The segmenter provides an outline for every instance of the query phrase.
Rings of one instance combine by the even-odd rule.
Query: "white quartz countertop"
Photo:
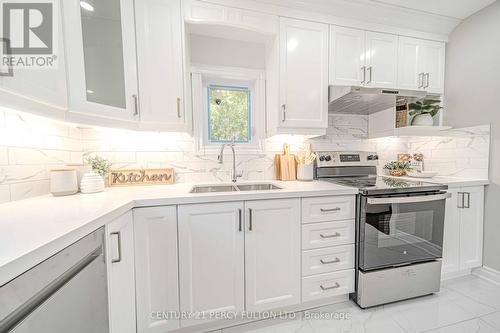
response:
[[[30,199],[0,204],[0,286],[83,237],[135,207],[187,204],[214,202],[303,197],[335,195],[354,195],[358,193],[357,189],[319,181],[307,182],[291,182],[269,181],[283,188],[279,190],[193,194],[189,193],[192,186],[201,184],[180,184],[160,186],[108,188],[103,193],[89,194],[80,194],[63,197],[43,196]]]

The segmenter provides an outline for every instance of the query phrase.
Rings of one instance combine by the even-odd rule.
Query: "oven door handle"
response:
[[[424,196],[402,197],[398,197],[376,198],[368,198],[366,202],[370,205],[387,204],[400,204],[415,203],[428,202],[448,199],[452,197],[452,193],[441,193],[443,194],[429,195]]]

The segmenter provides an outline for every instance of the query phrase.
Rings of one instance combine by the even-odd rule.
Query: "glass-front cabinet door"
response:
[[[70,108],[73,116],[89,115],[112,119],[131,121],[139,119],[136,56],[134,24],[134,11],[133,0],[66,0],[64,4],[64,14],[68,60],[68,76],[70,80]]]

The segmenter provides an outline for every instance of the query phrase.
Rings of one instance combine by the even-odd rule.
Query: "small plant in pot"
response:
[[[409,104],[409,114],[413,117],[411,125],[414,126],[433,126],[434,122],[433,118],[437,115],[442,108],[441,105],[441,101],[438,99],[423,99]]]
[[[388,171],[389,175],[398,177],[405,176],[410,169],[411,169],[410,164],[409,162],[395,161],[393,162],[387,163],[384,167],[384,169]]]
[[[85,158],[85,162],[89,165],[90,165],[93,171],[98,174],[104,179],[109,172],[111,167],[111,163],[107,160],[97,155],[93,157],[91,156],[87,156],[89,157]]]

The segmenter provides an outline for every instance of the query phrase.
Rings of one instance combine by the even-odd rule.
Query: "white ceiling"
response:
[[[462,20],[496,1],[497,0],[369,0],[370,2],[406,8],[449,17],[457,18]]]

